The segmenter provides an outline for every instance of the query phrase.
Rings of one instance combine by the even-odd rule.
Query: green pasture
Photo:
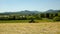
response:
[[[29,23],[30,20],[0,20],[0,23]],[[45,19],[39,20],[33,20],[37,23],[44,22],[55,22],[53,20],[44,18]]]

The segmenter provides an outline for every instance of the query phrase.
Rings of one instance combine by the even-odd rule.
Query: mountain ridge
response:
[[[44,12],[36,11],[31,11],[27,10],[15,12],[8,12],[0,13],[1,14],[24,14],[25,15],[30,14],[34,14],[45,13],[55,13],[60,12],[60,10],[53,10],[51,9]]]

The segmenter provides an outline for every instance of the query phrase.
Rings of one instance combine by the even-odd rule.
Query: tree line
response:
[[[55,21],[60,21],[60,12],[56,12],[58,13],[46,13],[34,14],[22,15],[12,15],[14,14],[8,15],[0,15],[0,20],[29,20],[33,19],[38,20],[42,20],[44,18],[51,19]]]

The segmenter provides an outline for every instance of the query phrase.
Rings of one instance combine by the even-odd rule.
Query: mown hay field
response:
[[[0,34],[60,34],[60,22],[51,23],[45,22],[47,23],[0,23]]]

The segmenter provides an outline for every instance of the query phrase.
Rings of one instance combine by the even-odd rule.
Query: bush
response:
[[[55,18],[54,16],[53,21],[60,21],[60,17],[58,16],[56,17]]]
[[[29,23],[35,23],[35,19],[31,17]]]

